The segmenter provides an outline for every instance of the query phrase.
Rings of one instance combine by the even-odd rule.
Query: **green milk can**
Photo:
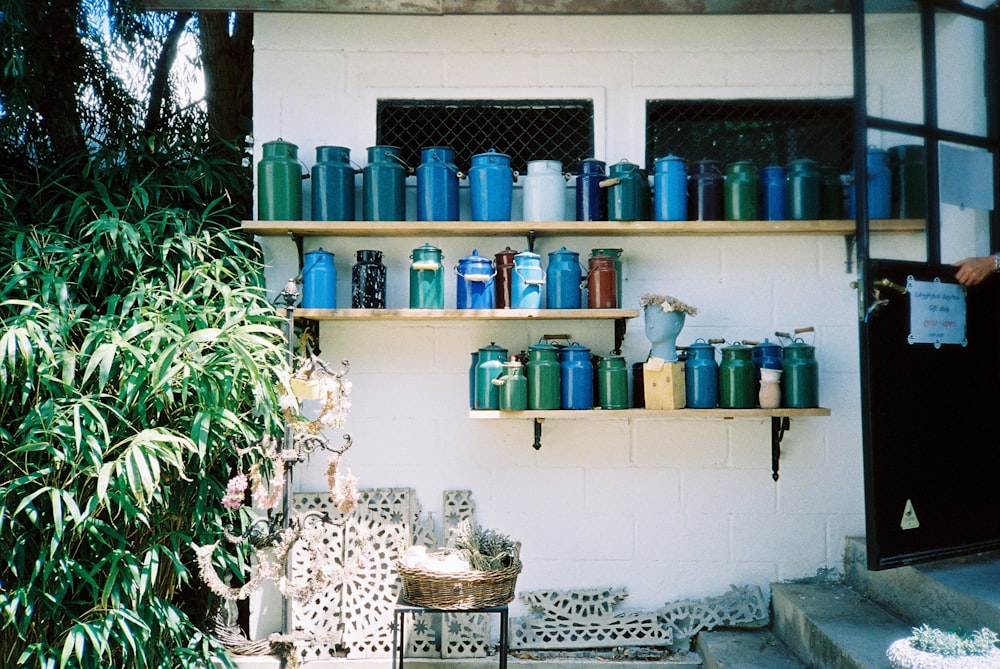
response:
[[[751,409],[757,407],[758,391],[755,370],[752,359],[752,347],[739,343],[722,348],[722,361],[719,367],[719,407],[729,409]]]
[[[782,374],[782,406],[789,408],[811,408],[819,406],[818,395],[818,364],[815,358],[815,347],[806,343],[800,339],[796,339],[791,343],[783,347]]]
[[[789,220],[815,220],[820,218],[821,212],[821,174],[817,162],[810,159],[801,159],[790,162],[786,167],[786,215]]]
[[[258,212],[257,216],[259,220],[297,221],[302,219],[302,181],[305,177],[297,157],[297,145],[279,139],[264,143],[262,160],[258,164],[257,174]]]
[[[492,382],[503,374],[503,363],[507,359],[508,351],[492,342],[489,346],[479,348],[478,361],[476,366],[475,389],[475,410],[499,410],[499,387]]]
[[[444,305],[444,279],[442,266],[443,256],[440,248],[426,244],[413,250],[410,257],[411,261],[409,276],[409,305],[411,309],[442,309]]]
[[[724,212],[726,220],[737,221],[750,221],[759,219],[759,179],[757,170],[751,161],[737,161],[727,165],[724,188]]]
[[[598,405],[603,409],[629,409],[628,386],[628,370],[624,357],[616,354],[600,357],[597,367]]]
[[[560,377],[560,366],[558,358],[559,348],[545,341],[529,346],[527,363],[528,399],[528,408],[534,410],[555,410],[560,408],[561,400]]]
[[[498,407],[500,411],[524,411],[527,407],[527,393],[528,381],[524,374],[524,367],[516,356],[511,356],[509,361],[502,363],[502,374],[491,382],[498,387]]]

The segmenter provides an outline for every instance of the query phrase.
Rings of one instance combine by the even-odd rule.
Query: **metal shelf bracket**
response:
[[[790,429],[790,421],[789,417],[771,416],[771,454],[772,478],[776,483],[779,478],[780,445],[785,432]]]

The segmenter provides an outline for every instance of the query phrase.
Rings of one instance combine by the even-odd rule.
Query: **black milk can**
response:
[[[719,161],[706,159],[692,162],[688,178],[688,220],[724,220],[724,180]]]
[[[377,250],[357,250],[356,255],[356,262],[352,269],[352,308],[359,309],[384,309],[386,305],[386,268],[382,261],[383,253]]]

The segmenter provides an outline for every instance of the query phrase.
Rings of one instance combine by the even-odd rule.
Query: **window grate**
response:
[[[705,159],[719,160],[723,165],[742,160],[749,160],[759,168],[769,165],[785,165],[794,160],[808,158],[845,172],[852,168],[853,144],[853,102],[849,99],[831,100],[703,100],[693,101],[647,100],[647,127],[646,166],[652,171],[656,159],[671,154],[693,161]]]
[[[473,155],[492,149],[510,155],[512,168],[524,173],[528,161],[540,159],[560,161],[566,171],[574,170],[579,161],[594,155],[594,109],[592,100],[430,100],[384,99],[377,103],[377,143],[401,147],[404,161],[415,168],[420,163],[420,149],[431,146],[446,146],[455,150],[457,167],[467,170]]]

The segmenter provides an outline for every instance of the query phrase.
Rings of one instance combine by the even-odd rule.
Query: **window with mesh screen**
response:
[[[405,162],[415,168],[420,162],[420,149],[432,146],[452,147],[456,155],[455,161],[459,169],[468,169],[472,156],[493,149],[511,156],[511,168],[524,173],[529,160],[559,160],[566,171],[574,171],[580,160],[594,156],[594,109],[592,100],[434,100],[382,99],[377,102],[377,144],[400,146]]]
[[[652,171],[656,159],[671,154],[692,161],[707,159],[720,161],[723,165],[748,159],[759,168],[769,165],[785,165],[794,160],[805,158],[816,160],[821,166],[833,166],[846,173],[852,168],[853,144],[853,108],[851,99],[830,100],[647,100],[646,167]]]

